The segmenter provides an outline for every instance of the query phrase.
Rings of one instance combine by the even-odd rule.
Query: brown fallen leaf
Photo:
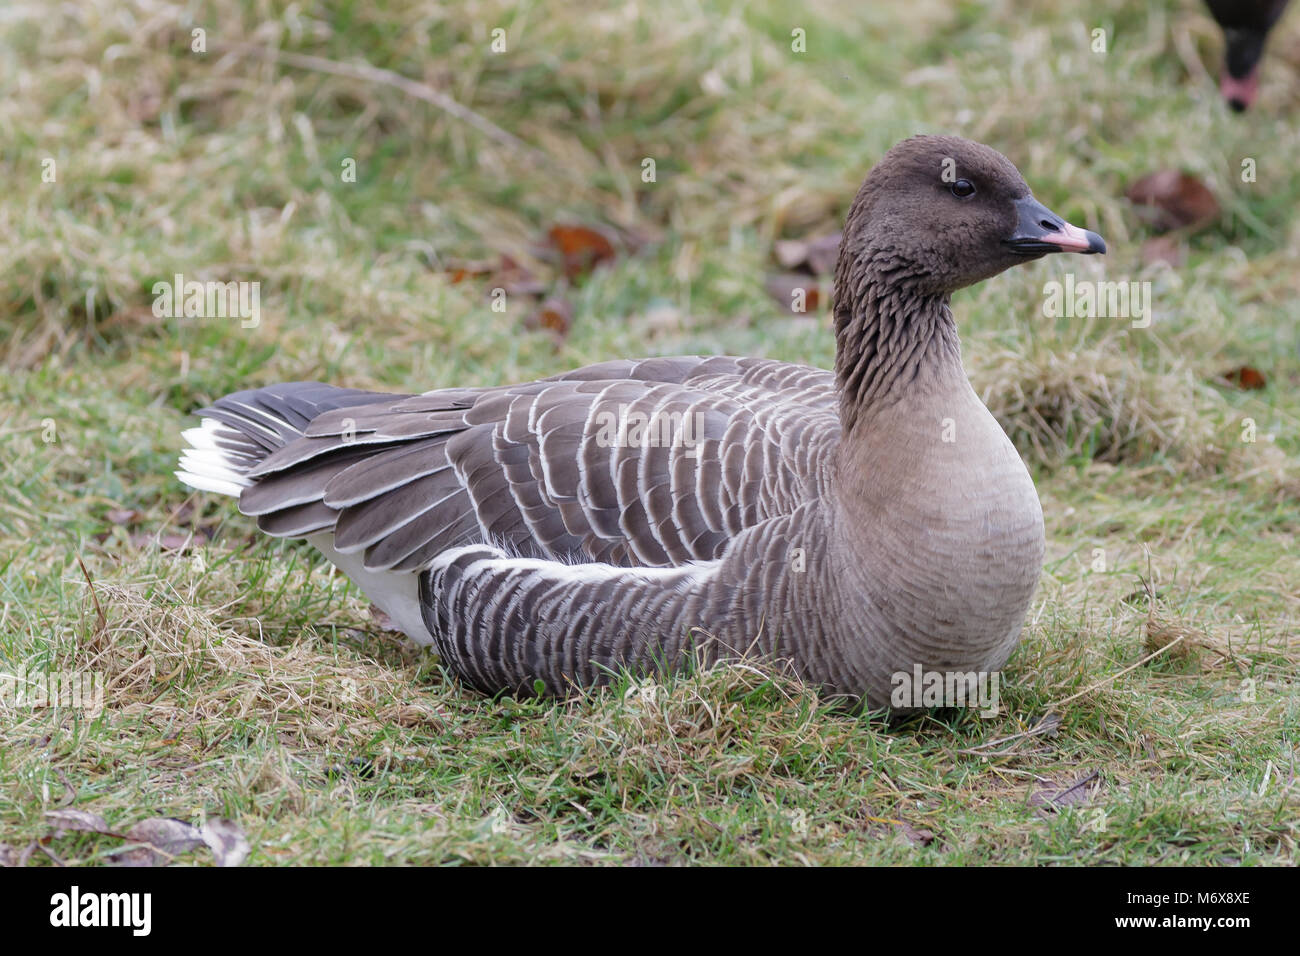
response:
[[[44,817],[53,829],[52,835],[57,837],[69,832],[89,832],[103,834],[119,835],[110,829],[105,819],[98,814],[87,811],[65,808],[45,812]]]
[[[1218,217],[1220,206],[1214,194],[1196,177],[1188,173],[1170,169],[1155,172],[1142,177],[1129,186],[1125,196],[1138,207],[1143,217],[1151,227],[1161,232],[1185,228],[1190,230],[1204,226]]]
[[[154,866],[165,865],[177,856],[206,844],[199,830],[191,825],[177,819],[160,817],[143,820],[133,826],[123,837],[130,846],[109,856],[110,863],[120,866]]]
[[[807,274],[793,272],[770,274],[765,281],[766,291],[787,310],[793,314],[807,314],[820,312],[823,302],[819,280]]]
[[[139,512],[133,509],[118,508],[108,510],[105,516],[110,523],[116,525],[127,525],[133,523],[139,516]]]
[[[779,265],[786,270],[802,270],[814,275],[827,275],[833,272],[838,258],[839,246],[842,238],[841,233],[836,232],[809,238],[786,240],[779,240],[774,243],[774,255]]]
[[[936,838],[934,833],[927,829],[918,829],[905,822],[895,826],[896,831],[909,843],[915,846],[929,846]]]
[[[1028,805],[1046,810],[1055,811],[1062,807],[1070,806],[1085,805],[1089,802],[1092,795],[1101,785],[1091,786],[1094,781],[1098,780],[1100,775],[1098,771],[1093,772],[1064,786],[1048,781],[1039,780],[1028,796]]]
[[[241,865],[252,850],[242,831],[234,822],[223,818],[210,818],[200,829],[200,834],[204,842],[211,848],[217,867],[232,867]]]
[[[572,306],[565,300],[558,297],[550,297],[545,300],[536,311],[529,315],[524,321],[525,328],[532,330],[547,330],[555,334],[558,339],[563,339],[570,332],[573,312]]]
[[[1241,390],[1259,390],[1266,387],[1267,381],[1264,375],[1253,367],[1244,365],[1223,373],[1220,377]]]
[[[18,865],[19,857],[19,852],[9,844],[0,842],[0,867],[13,867]]]
[[[565,275],[571,280],[591,271],[596,265],[615,259],[615,248],[607,237],[595,229],[578,225],[555,225],[548,231],[548,238],[562,256]]]

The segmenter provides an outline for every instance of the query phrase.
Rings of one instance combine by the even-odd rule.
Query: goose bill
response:
[[[1015,234],[1003,242],[1011,251],[1019,255],[1036,256],[1058,252],[1076,252],[1086,254],[1106,253],[1106,244],[1098,234],[1078,228],[1052,212],[1031,196],[1027,196],[1017,202],[1019,221]]]

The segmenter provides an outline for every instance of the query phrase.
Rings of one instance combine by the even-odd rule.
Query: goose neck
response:
[[[835,369],[844,433],[847,437],[880,409],[914,400],[918,394],[965,386],[966,378],[961,365],[959,340],[949,305],[949,293],[927,288],[924,275],[909,270],[904,262],[886,257],[868,260],[863,268],[843,270],[837,278],[834,315],[837,346]]]

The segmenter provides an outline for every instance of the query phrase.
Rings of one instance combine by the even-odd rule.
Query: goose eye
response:
[[[976,191],[975,187],[970,181],[962,179],[954,182],[950,185],[950,190],[955,197],[964,199],[974,195]]]

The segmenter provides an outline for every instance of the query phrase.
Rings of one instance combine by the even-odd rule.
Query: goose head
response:
[[[1225,50],[1220,79],[1220,93],[1231,109],[1238,112],[1246,111],[1256,101],[1259,85],[1259,66],[1269,34],[1287,6],[1288,0],[1206,0],[1211,12],[1222,28],[1225,36]]]
[[[1265,34],[1259,30],[1225,28],[1226,49],[1220,79],[1220,92],[1223,99],[1234,112],[1243,112],[1252,106],[1258,96],[1259,82],[1259,64],[1264,50]]]
[[[1100,236],[1072,225],[1036,200],[1016,167],[999,152],[982,144],[952,136],[916,136],[894,146],[869,173],[848,214],[837,274],[837,302],[844,291],[850,300],[866,278],[907,287],[918,293],[946,295],[999,273],[1015,265],[1056,252],[1105,253],[1105,244]]]

